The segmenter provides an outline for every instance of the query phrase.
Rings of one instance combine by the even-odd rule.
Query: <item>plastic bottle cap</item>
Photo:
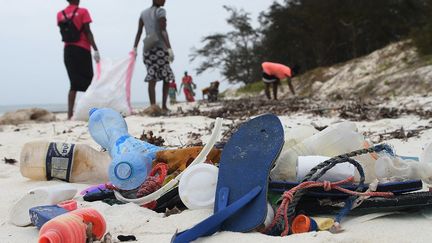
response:
[[[122,180],[126,180],[126,179],[130,178],[130,177],[132,173],[132,168],[130,164],[128,162],[124,161],[122,162],[121,162],[116,165],[114,170],[116,177]]]
[[[317,230],[317,225],[315,221],[313,219],[302,214],[301,214],[297,216],[296,216],[292,224],[292,232],[295,233],[304,233]]]
[[[131,190],[137,188],[145,181],[150,170],[151,170],[152,160],[150,157],[145,154],[137,152],[131,152],[129,153],[125,153],[115,157],[112,162],[109,169],[109,177],[112,184],[122,190]]]
[[[98,110],[98,108],[92,108],[91,110],[90,108],[89,115],[90,117],[94,112]]]
[[[179,183],[179,194],[180,198],[187,208],[192,209],[213,208],[217,183],[218,175],[218,168],[212,165],[202,163],[204,164],[200,164],[194,165],[187,169],[182,176]]]

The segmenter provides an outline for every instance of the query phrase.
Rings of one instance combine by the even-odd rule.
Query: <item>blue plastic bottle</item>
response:
[[[130,190],[139,187],[145,180],[151,169],[152,163],[156,156],[156,152],[165,149],[137,139],[131,136],[128,132],[127,124],[121,114],[114,110],[108,108],[94,109],[89,112],[89,131],[93,139],[104,148],[108,150],[113,160],[109,169],[109,177],[112,183],[117,187],[123,190]]]

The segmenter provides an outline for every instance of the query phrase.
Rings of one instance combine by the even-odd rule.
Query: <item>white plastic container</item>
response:
[[[342,163],[344,164],[339,164],[334,167],[328,171],[322,177],[317,180],[319,181],[329,181],[334,182],[342,180],[355,175],[355,168],[352,164],[346,163]],[[331,158],[330,157],[320,156],[299,156],[297,163],[297,182],[301,182],[311,169],[317,165]]]
[[[414,180],[421,179],[426,183],[430,185],[432,184],[432,163],[420,162],[408,159],[405,160],[399,157],[383,156],[378,159],[376,163],[376,174],[378,179],[399,180]]]
[[[426,144],[423,149],[421,154],[419,160],[421,163],[431,163],[432,165],[432,142],[431,142],[427,144]]]
[[[358,133],[355,123],[351,122],[344,122],[335,124],[293,146],[289,148],[284,147],[273,168],[270,175],[273,180],[292,181],[297,181],[297,160],[298,156],[314,155],[318,155],[331,157],[350,152],[356,150],[364,148],[369,146],[363,135]],[[353,158],[362,163],[366,176],[366,182],[372,181],[375,177],[375,161],[372,156],[368,154]]]
[[[87,145],[83,144],[55,143],[51,143],[46,141],[33,141],[25,144],[21,151],[20,162],[20,171],[23,176],[35,180],[58,179],[71,182],[100,183],[106,183],[108,180],[108,170],[111,159],[107,153],[100,152]],[[47,165],[52,168],[47,170]]]
[[[55,205],[61,202],[72,199],[77,193],[77,189],[69,184],[60,184],[58,185],[43,187],[36,188],[29,191],[11,208],[9,215],[9,221],[17,226],[26,226],[31,224],[29,213],[29,209],[33,207],[39,206],[50,205]]]
[[[293,127],[295,128],[286,129],[285,136],[284,149],[290,148],[291,147],[318,133],[319,131],[313,127],[311,126],[306,126],[302,125],[304,126]]]
[[[218,177],[218,168],[212,165],[203,163],[201,164],[193,165],[184,173],[180,180],[179,185],[179,194],[180,198],[187,208],[194,209],[213,208],[214,204],[216,190]]]

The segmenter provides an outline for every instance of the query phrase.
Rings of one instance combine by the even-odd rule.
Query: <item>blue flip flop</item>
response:
[[[177,234],[173,237],[172,242],[177,243],[190,242],[202,236],[208,236],[220,230],[239,232],[247,232],[255,229],[263,224],[267,215],[267,195],[270,171],[283,146],[284,140],[284,134],[282,124],[276,115],[266,114],[250,120],[242,125],[232,136],[223,149],[219,166],[218,182],[216,191],[215,200],[214,214],[205,220],[190,229]]]

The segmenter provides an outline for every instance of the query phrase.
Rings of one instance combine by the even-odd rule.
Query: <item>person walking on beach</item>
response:
[[[183,86],[183,89],[185,96],[187,102],[194,102],[195,100],[194,98],[195,94],[193,90],[196,88],[196,84],[192,82],[194,81],[190,75],[189,76],[187,70],[184,74],[180,88],[181,90]]]
[[[93,68],[91,51],[91,47],[93,47],[94,52],[93,56],[96,62],[99,62],[100,57],[90,26],[92,19],[87,9],[79,7],[80,0],[66,0],[70,3],[65,9],[57,13],[57,23],[60,28],[62,39],[65,44],[64,49],[64,61],[70,82],[70,88],[68,96],[68,119],[71,119],[75,102],[77,92],[80,91],[85,92],[91,83],[93,76]]]
[[[176,104],[177,87],[175,80],[172,80],[169,84],[169,92],[168,90],[170,100],[170,104]]]
[[[273,97],[276,101],[277,99],[278,85],[280,84],[281,80],[287,79],[288,84],[289,88],[293,95],[295,95],[295,91],[291,81],[292,73],[291,69],[288,67],[284,65],[276,63],[269,62],[265,62],[263,63],[262,64],[263,73],[262,75],[263,81],[265,85],[265,92],[266,96],[270,101],[271,97],[270,90],[270,86],[272,86],[273,93]]]
[[[165,3],[165,0],[153,0],[153,3],[151,7],[142,11],[139,19],[138,28],[135,39],[134,48],[134,52],[136,53],[143,29],[145,26],[146,36],[144,42],[143,58],[147,71],[147,75],[144,82],[148,82],[148,90],[151,107],[155,108],[157,110],[155,89],[157,81],[163,81],[162,96],[162,111],[167,112],[168,110],[166,103],[167,102],[169,86],[169,81],[175,80],[175,78],[170,65],[174,60],[174,54],[171,47],[167,30],[167,16],[166,11],[163,7]]]

